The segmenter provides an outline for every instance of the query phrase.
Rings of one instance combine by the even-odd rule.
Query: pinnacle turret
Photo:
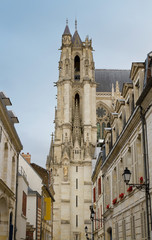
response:
[[[66,25],[63,35],[70,35],[71,37],[71,35],[68,24],[68,20],[66,20]]]

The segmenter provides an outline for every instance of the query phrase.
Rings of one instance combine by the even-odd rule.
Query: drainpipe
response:
[[[145,192],[146,208],[147,225],[148,240],[150,240],[150,225],[149,216],[151,215],[149,211],[149,201],[150,203],[149,195],[150,197],[149,190],[149,177],[148,168],[146,148],[146,138],[145,129],[146,131],[145,127],[146,123],[145,125],[145,116],[142,112],[142,108],[140,105],[140,112],[142,127],[142,131],[143,147],[143,155],[144,165],[145,181],[146,187]]]
[[[102,176],[102,183],[103,195],[102,193],[103,197],[103,211],[104,209],[104,173]],[[105,221],[103,217],[103,226],[104,236],[104,240],[105,240]]]
[[[36,238],[37,240],[37,235],[38,227],[37,229],[38,225],[38,193],[36,193]]]
[[[15,213],[14,228],[14,240],[16,240],[16,236],[17,228],[16,224],[17,220],[17,213],[18,199],[18,174],[19,160],[19,151],[17,154],[17,159],[16,174],[16,191],[15,195],[16,199],[15,206]]]

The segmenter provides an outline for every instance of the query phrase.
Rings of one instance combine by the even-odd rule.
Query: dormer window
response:
[[[74,61],[74,79],[76,80],[80,80],[80,59],[78,55],[76,55]]]

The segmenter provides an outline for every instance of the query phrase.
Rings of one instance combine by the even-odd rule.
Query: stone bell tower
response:
[[[96,140],[96,88],[92,50],[92,43],[87,36],[84,43],[82,42],[77,30],[77,21],[75,24],[75,32],[73,36],[71,34],[67,23],[62,38],[61,54],[59,64],[59,79],[56,83],[57,89],[57,107],[55,111],[55,130],[46,164],[47,169],[52,169],[54,181],[55,198],[54,209],[54,222],[53,226],[54,232],[54,240],[81,240],[86,239],[85,235],[84,228],[87,225],[91,232],[90,213],[89,207],[92,202],[92,186],[91,181],[92,161]]]

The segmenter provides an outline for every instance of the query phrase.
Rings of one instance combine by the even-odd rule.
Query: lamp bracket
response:
[[[149,188],[149,184],[132,184],[126,183],[126,185],[130,186],[135,187],[140,190],[144,188],[145,189]]]

